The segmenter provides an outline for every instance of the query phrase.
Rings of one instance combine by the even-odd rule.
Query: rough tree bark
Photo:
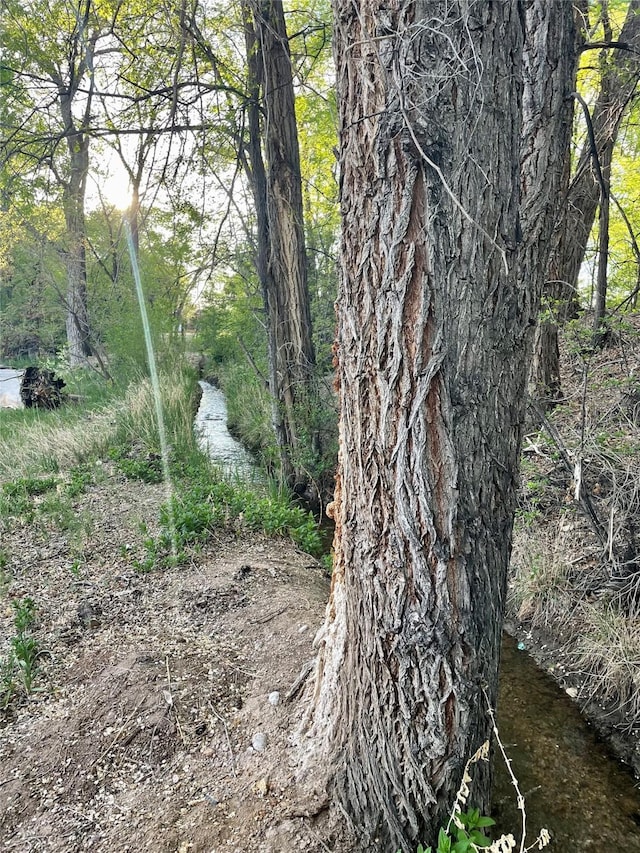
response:
[[[308,440],[310,414],[314,405],[314,377],[315,355],[312,339],[303,215],[300,163],[291,61],[282,3],[278,0],[251,0],[245,3],[245,29],[247,41],[250,99],[248,109],[250,174],[257,215],[257,268],[263,291],[269,338],[269,381],[273,404],[272,421],[279,449],[283,478],[292,486],[305,483],[308,477],[300,462],[301,440]]]
[[[332,793],[368,844],[379,838],[383,850],[415,851],[416,842],[433,843],[452,806],[466,761],[490,734],[485,699],[495,702],[505,586],[515,500],[527,365],[546,259],[542,241],[549,236],[559,175],[555,146],[564,142],[559,105],[567,93],[555,72],[574,35],[570,3],[528,3],[538,22],[537,50],[544,52],[549,78],[534,78],[544,91],[533,92],[523,52],[523,27],[518,3],[383,2],[379,0],[334,0],[343,223],[337,352],[341,402],[339,476],[333,514],[336,522],[334,573],[325,625],[320,634],[316,692],[308,731],[310,760],[332,768]],[[489,767],[476,767],[473,795],[480,808],[488,806]],[[525,79],[524,123],[535,137],[525,154],[522,185],[519,171],[523,75]]]

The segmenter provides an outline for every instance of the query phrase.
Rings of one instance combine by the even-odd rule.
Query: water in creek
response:
[[[0,367],[0,408],[22,408],[23,406],[20,396],[20,387],[23,371]]]
[[[640,853],[640,793],[630,773],[612,756],[580,714],[576,706],[547,674],[524,652],[518,651],[514,640],[506,635],[503,645],[498,725],[525,800],[530,842],[543,826],[552,834],[552,844],[548,849],[565,853],[581,853],[585,851]],[[226,408],[222,392],[202,382],[203,395],[196,421],[196,428],[204,447],[215,461],[227,468],[249,476],[254,469],[251,458],[228,432],[226,425]],[[497,766],[494,802],[502,831],[515,833],[520,826],[520,815],[515,806],[515,793],[500,762]]]
[[[528,837],[533,840],[541,827],[548,829],[553,841],[550,850],[565,853],[586,851],[640,853],[640,793],[627,769],[613,758],[580,714],[577,707],[546,672],[542,671],[526,653],[518,650],[513,638],[505,637],[503,644],[500,693],[498,708],[498,728],[526,802]],[[494,803],[502,832],[512,831],[521,824],[515,805],[515,793],[501,761],[496,764]]]
[[[207,453],[214,463],[218,465],[228,473],[236,475],[241,478],[255,480],[257,476],[256,465],[250,454],[232,437],[227,428],[227,412],[225,400],[221,391],[208,383],[199,382],[203,392],[195,422],[195,430],[202,450]]]

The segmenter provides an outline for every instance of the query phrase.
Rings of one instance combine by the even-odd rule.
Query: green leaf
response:
[[[451,853],[451,840],[443,828],[439,832],[437,853]]]

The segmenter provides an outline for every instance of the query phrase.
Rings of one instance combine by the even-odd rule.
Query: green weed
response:
[[[306,552],[317,555],[323,550],[317,523],[312,514],[293,504],[286,494],[281,492],[265,495],[246,485],[226,480],[210,466],[204,457],[197,458],[192,456],[190,462],[182,467],[183,478],[176,485],[174,495],[162,505],[160,512],[161,534],[157,537],[147,537],[144,541],[146,558],[138,564],[138,569],[147,571],[157,565],[174,565],[187,559],[187,551],[205,543],[215,531],[230,525],[263,531],[269,535],[285,535]]]
[[[139,447],[129,449],[119,446],[109,450],[108,455],[115,463],[117,468],[130,480],[138,480],[148,483],[157,483],[162,482],[163,478],[162,462],[159,453],[146,451]]]
[[[37,669],[37,662],[40,652],[38,645],[34,637],[29,633],[35,621],[36,609],[35,602],[30,597],[26,597],[21,600],[14,602],[14,619],[15,635],[9,640],[9,650],[7,656],[0,664],[0,710],[6,711],[13,699],[21,693],[28,697],[33,689],[33,685]]]

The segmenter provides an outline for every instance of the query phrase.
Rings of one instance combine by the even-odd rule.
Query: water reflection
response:
[[[551,677],[541,670],[527,654],[517,650],[514,639],[506,637],[503,644],[498,723],[502,739],[512,760],[512,767],[525,795],[529,839],[533,840],[541,827],[547,827],[552,837],[551,851],[625,851],[632,853],[640,850],[640,793],[630,773],[611,756],[594,731],[581,716],[576,706],[558,687]],[[494,815],[499,821],[501,831],[508,832],[519,826],[519,817],[515,807],[514,792],[502,764],[497,764],[494,792]]]

